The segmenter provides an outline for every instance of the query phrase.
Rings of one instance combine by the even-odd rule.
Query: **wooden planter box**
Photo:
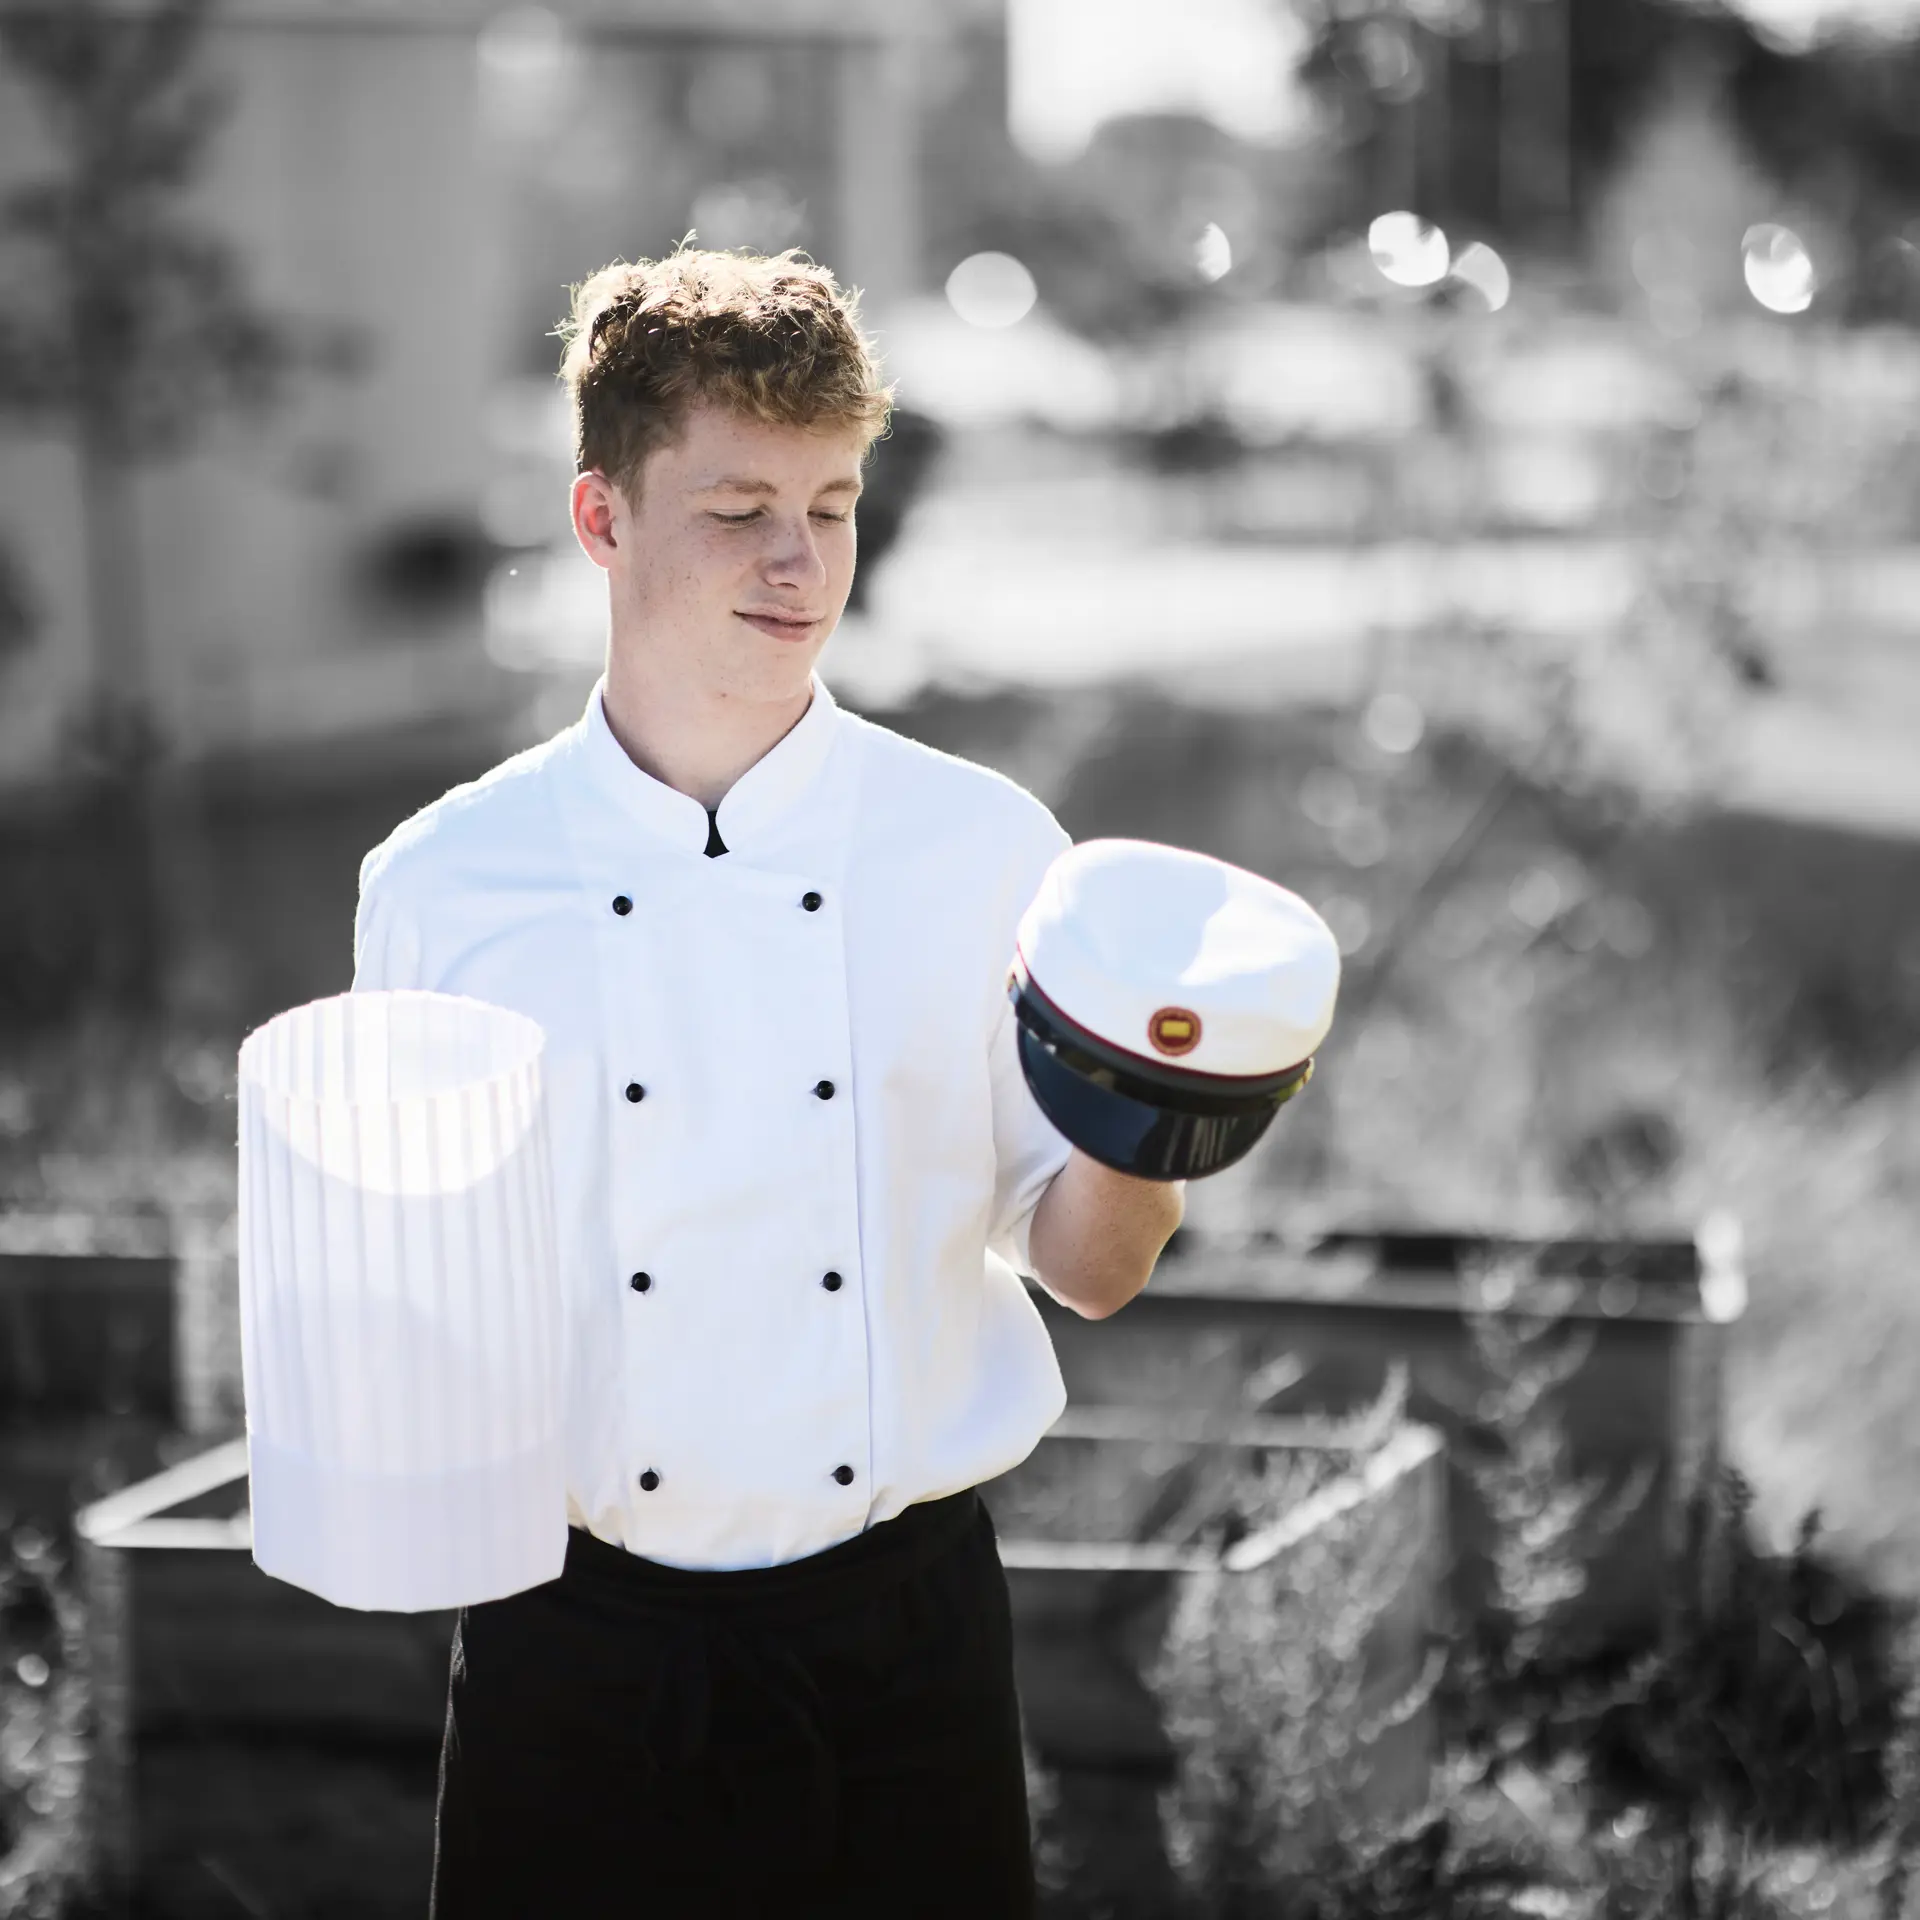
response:
[[[86,1601],[97,1741],[88,1772],[87,1835],[93,1878],[110,1912],[129,1912],[205,1859],[274,1910],[354,1912],[360,1920],[424,1913],[432,1846],[432,1785],[443,1726],[454,1613],[382,1613],[345,1609],[260,1571],[253,1562],[246,1496],[247,1444],[242,1436],[95,1502],[75,1516],[77,1565]],[[296,1821],[288,1807],[304,1790],[313,1800]],[[338,1834],[327,1835],[327,1798],[340,1814]],[[278,1845],[266,1829],[275,1824],[293,1831]],[[379,1777],[389,1767],[412,1799]],[[256,1793],[258,1832],[244,1830]],[[218,1898],[218,1886],[202,1880],[201,1897]]]
[[[251,1560],[244,1437],[221,1445],[84,1508],[74,1520],[79,1569],[87,1598],[97,1743],[89,1775],[88,1835],[96,1882],[108,1902],[136,1903],[165,1864],[207,1850],[205,1835],[181,1831],[199,1815],[159,1789],[161,1771],[194,1764],[210,1777],[253,1745],[263,1777],[303,1752],[404,1755],[427,1789],[380,1880],[395,1883],[393,1913],[417,1911],[431,1854],[431,1777],[443,1726],[453,1613],[399,1614],[343,1609],[261,1572]],[[1110,1523],[1137,1524],[1183,1470],[1230,1455],[1289,1454],[1303,1440],[1297,1422],[1260,1422],[1206,1435],[1178,1421],[1099,1410],[1089,1425],[1065,1420],[1025,1465],[984,1489],[990,1504],[1011,1522],[1033,1512],[1035,1490],[1067,1483],[1093,1537],[1001,1531],[1016,1626],[1016,1667],[1032,1745],[1104,1822],[1156,1872],[1166,1873],[1154,1799],[1174,1760],[1147,1678],[1183,1581],[1218,1559],[1199,1550],[1126,1540]],[[1251,1576],[1334,1516],[1365,1508],[1419,1546],[1415,1567],[1366,1653],[1367,1701],[1389,1703],[1419,1678],[1445,1562],[1440,1440],[1410,1429],[1359,1474],[1333,1477],[1283,1525],[1240,1543],[1233,1569]],[[1432,1751],[1432,1720],[1422,1711],[1381,1735],[1374,1772],[1379,1805],[1405,1811],[1423,1798]],[[206,1806],[205,1819],[232,1827],[233,1809]],[[371,1920],[373,1908],[341,1891],[340,1899]]]
[[[1443,1442],[1433,1429],[1405,1426],[1371,1457],[1350,1466],[1296,1419],[1236,1420],[1125,1407],[1070,1408],[1027,1461],[982,1489],[995,1518],[1013,1606],[1016,1667],[1027,1739],[1059,1792],[1058,1818],[1082,1863],[1075,1884],[1116,1913],[1157,1914],[1171,1909],[1173,1886],[1161,1820],[1160,1792],[1174,1777],[1177,1757],[1152,1680],[1182,1593],[1198,1577],[1254,1581],[1337,1520],[1353,1519],[1373,1538],[1391,1542],[1404,1565],[1363,1649],[1357,1736],[1366,1746],[1364,1785],[1350,1803],[1353,1813],[1395,1821],[1424,1805],[1439,1744],[1436,1716],[1421,1691],[1429,1678],[1449,1564]],[[1176,1508],[1209,1505],[1206,1482],[1266,1465],[1282,1470],[1318,1453],[1326,1463],[1310,1490],[1227,1553],[1152,1540]]]
[[[1569,1440],[1573,1471],[1623,1485],[1638,1472],[1648,1476],[1643,1497],[1591,1559],[1588,1589],[1572,1607],[1569,1630],[1596,1645],[1636,1643],[1657,1629],[1662,1578],[1680,1541],[1685,1502],[1719,1455],[1725,1330],[1745,1301],[1740,1276],[1688,1239],[1527,1241],[1475,1235],[1379,1231],[1330,1234],[1301,1252],[1274,1243],[1169,1252],[1146,1291],[1109,1320],[1085,1321],[1036,1291],[1078,1417],[1102,1405],[1208,1411],[1240,1405],[1249,1382],[1264,1378],[1287,1413],[1343,1412],[1376,1396],[1395,1360],[1409,1368],[1409,1417],[1447,1438],[1449,1530],[1456,1552],[1451,1597],[1469,1615],[1483,1603],[1488,1575],[1489,1520],[1468,1466],[1492,1451],[1477,1409],[1486,1383],[1470,1336],[1468,1271],[1477,1259],[1526,1254],[1568,1287],[1567,1324],[1592,1340],[1584,1365],[1549,1397]]]

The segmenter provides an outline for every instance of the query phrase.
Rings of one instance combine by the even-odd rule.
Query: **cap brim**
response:
[[[1030,1089],[1046,1117],[1072,1144],[1111,1169],[1141,1178],[1170,1181],[1201,1177],[1221,1170],[1244,1157],[1265,1133],[1285,1100],[1281,1097],[1257,1111],[1226,1115],[1175,1111],[1091,1080],[1065,1063],[1034,1028],[1022,1022],[1018,1029],[1019,1057]]]

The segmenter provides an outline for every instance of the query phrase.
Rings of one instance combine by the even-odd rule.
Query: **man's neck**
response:
[[[688,687],[684,681],[655,680],[632,663],[609,658],[603,701],[608,727],[631,761],[652,777],[714,811],[737,780],[785,737],[806,713],[812,696],[810,683],[790,702],[753,701]]]

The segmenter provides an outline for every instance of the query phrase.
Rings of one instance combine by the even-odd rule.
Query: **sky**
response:
[[[1080,152],[1097,125],[1120,113],[1172,109],[1194,109],[1227,129],[1257,141],[1282,140],[1302,124],[1302,102],[1290,76],[1306,36],[1280,0],[1106,0],[1009,0],[1011,122],[1017,138],[1035,158],[1065,160]],[[1788,44],[1808,42],[1828,28],[1857,25],[1883,30],[1920,30],[1920,0],[1733,0],[1771,38]]]

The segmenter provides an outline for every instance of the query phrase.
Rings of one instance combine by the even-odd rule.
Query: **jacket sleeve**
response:
[[[1067,1163],[1072,1148],[1041,1110],[1026,1082],[1017,1051],[1017,1024],[1009,997],[1000,992],[990,1040],[990,1068],[996,1172],[987,1248],[1022,1274],[1032,1274],[1029,1240],[1033,1215],[1048,1186]],[[1013,890],[1018,900],[1007,926],[1002,972],[1012,960],[1018,923],[1052,861],[1073,844],[1049,813],[1022,863]]]
[[[367,855],[360,866],[358,902],[354,926],[354,992],[425,987],[423,957],[416,921],[396,884],[390,863],[382,858],[383,849],[377,848]]]

